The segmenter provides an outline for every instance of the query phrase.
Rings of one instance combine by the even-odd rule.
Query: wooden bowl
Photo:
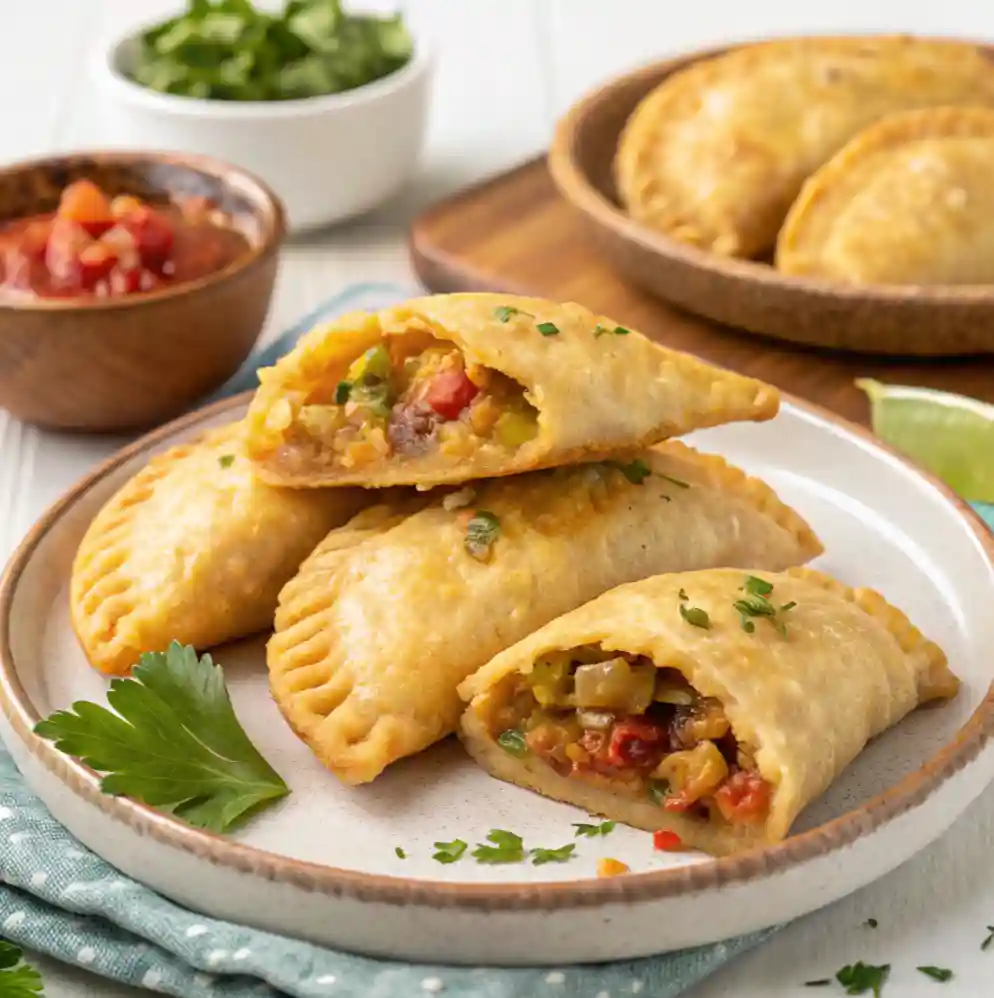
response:
[[[619,206],[612,177],[612,162],[622,128],[638,102],[669,75],[691,63],[728,50],[714,49],[647,66],[614,80],[580,100],[558,124],[549,154],[550,171],[561,194],[578,210],[595,245],[625,275],[659,297],[709,319],[748,331],[807,345],[895,356],[956,356],[994,353],[994,286],[858,286],[784,275],[766,263],[726,258],[671,239],[628,218]]]
[[[55,210],[62,188],[78,178],[91,178],[110,194],[129,193],[155,201],[169,195],[207,196],[232,217],[251,247],[228,267],[201,279],[151,292],[110,299],[22,299],[0,302],[0,405],[19,418],[49,428],[90,431],[120,431],[147,427],[174,417],[221,385],[245,361],[260,333],[270,304],[285,225],[282,205],[267,185],[239,168],[206,157],[171,153],[112,152],[66,156],[26,162],[0,170],[0,222]]]

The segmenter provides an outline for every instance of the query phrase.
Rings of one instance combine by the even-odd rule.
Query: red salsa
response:
[[[203,197],[178,198],[167,204],[153,204],[130,195],[110,196],[94,183],[86,179],[73,182],[63,190],[56,212],[18,219],[0,226],[0,293],[49,298],[114,297],[150,291],[169,285],[195,280],[225,268],[250,249],[247,239],[231,225],[231,219]]]

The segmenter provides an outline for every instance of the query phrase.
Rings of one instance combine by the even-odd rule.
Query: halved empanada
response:
[[[665,348],[578,305],[494,294],[457,294],[416,299],[375,314],[355,313],[308,334],[291,354],[260,374],[261,385],[249,411],[249,454],[266,480],[285,485],[359,484],[365,486],[454,483],[571,463],[645,445],[698,428],[736,420],[770,419],[778,410],[778,394],[773,388]]]
[[[620,198],[634,218],[678,240],[728,256],[757,257],[773,247],[779,227],[804,181],[862,128],[891,112],[938,105],[994,105],[994,63],[982,48],[964,43],[901,37],[792,38],[739,48],[723,56],[700,61],[666,79],[638,105],[620,138],[614,169]]]
[[[272,693],[290,724],[326,766],[347,784],[371,781],[391,762],[422,749],[454,730],[462,708],[456,686],[497,653],[543,624],[617,584],[665,571],[729,564],[777,569],[807,561],[822,549],[803,519],[779,501],[769,487],[721,461],[671,441],[624,463],[588,464],[487,482],[450,494],[403,519],[412,506],[368,509],[349,525],[346,541],[334,530],[283,591],[268,654]]]
[[[471,702],[461,722],[461,735],[471,754],[493,775],[639,828],[674,831],[672,843],[721,855],[784,839],[800,810],[821,794],[872,738],[892,726],[922,702],[954,695],[958,685],[942,653],[876,592],[852,589],[805,568],[754,577],[732,568],[656,577],[618,588],[547,625],[498,656],[462,685],[459,692]]]
[[[787,218],[777,242],[776,266],[786,273],[855,283],[930,284],[978,284],[994,282],[994,111],[985,109],[936,108],[890,116],[862,132],[807,181]]]
[[[71,571],[70,608],[74,628],[91,663],[105,673],[127,674],[143,652],[164,650],[173,640],[202,649],[269,628],[281,588],[330,529],[345,522],[367,502],[370,494],[352,489],[294,491],[275,488],[258,480],[244,454],[244,427],[239,422],[210,432],[197,442],[179,445],[156,457],[120,489],[97,514],[81,542]]]

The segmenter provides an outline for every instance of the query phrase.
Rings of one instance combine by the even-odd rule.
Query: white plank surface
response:
[[[416,32],[437,47],[440,60],[428,146],[419,175],[402,195],[363,220],[295,243],[287,249],[267,334],[271,335],[320,300],[353,280],[410,280],[403,228],[414,212],[432,200],[542,149],[555,117],[588,88],[629,66],[690,47],[770,34],[864,30],[909,31],[994,38],[994,5],[987,0],[840,0],[815,6],[774,0],[703,0],[681,4],[652,0],[408,0],[403,5]],[[941,842],[878,884],[788,928],[767,946],[733,964],[690,993],[688,998],[786,998],[810,993],[801,984],[856,960],[895,965],[884,998],[986,998],[994,993],[994,952],[979,951],[985,925],[994,923],[994,877],[990,872],[990,846],[994,839],[994,794],[988,792]],[[172,11],[179,0],[0,0],[0,99],[5,127],[0,131],[0,160],[9,161],[51,151],[84,147],[93,142],[93,95],[86,78],[88,62],[101,39]],[[41,433],[0,415],[0,561],[11,550],[43,508],[113,447],[112,441]],[[52,998],[138,994],[44,962],[48,993]],[[914,971],[919,963],[952,967],[957,978],[942,987]],[[389,0],[376,0],[364,6],[389,10]],[[880,921],[876,931],[862,925],[871,915]]]

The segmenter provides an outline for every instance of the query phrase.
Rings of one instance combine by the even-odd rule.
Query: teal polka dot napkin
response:
[[[329,950],[209,918],[185,910],[126,877],[73,839],[26,787],[10,756],[0,747],[0,936],[102,976],[150,991],[191,998],[411,998],[441,994],[447,998],[620,998],[642,994],[649,998],[673,998],[739,954],[765,941],[776,929],[719,944],[648,959],[582,967],[519,969],[443,967],[377,960]],[[257,367],[271,364],[291,347],[300,334],[322,319],[355,309],[381,307],[409,296],[409,290],[395,285],[365,284],[352,287],[310,314],[253,358],[214,396],[214,400],[254,387]],[[994,506],[979,506],[980,513],[994,528]]]

